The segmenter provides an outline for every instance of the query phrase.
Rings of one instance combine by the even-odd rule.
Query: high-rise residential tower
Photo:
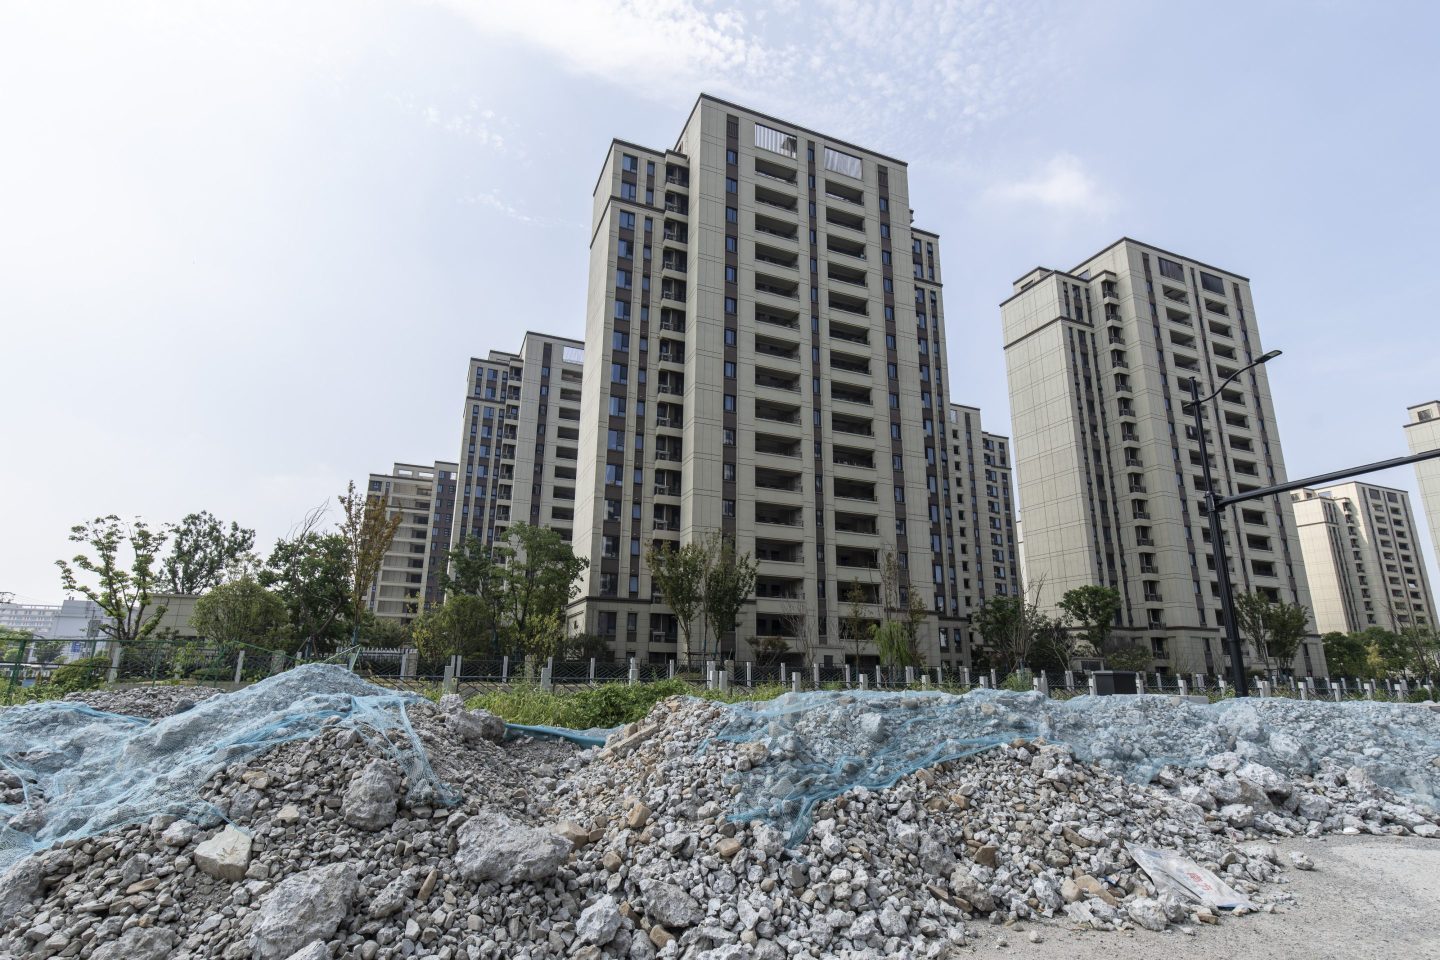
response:
[[[445,554],[449,547],[457,464],[449,462],[435,462],[431,465],[395,463],[389,473],[369,475],[368,495],[380,497],[390,512],[401,516],[401,523],[383,558],[368,599],[368,609],[378,617],[408,624],[430,604],[440,600],[440,575],[445,568]]]
[[[590,562],[570,614],[570,629],[608,636],[619,654],[659,659],[701,652],[679,650],[677,624],[652,588],[644,554],[651,540],[679,544],[723,532],[758,560],[758,584],[723,652],[749,658],[751,637],[781,637],[793,654],[837,664],[855,649],[841,636],[846,595],[857,581],[874,617],[887,553],[894,551],[905,597],[916,590],[928,612],[921,633],[929,663],[961,658],[963,620],[950,460],[943,433],[948,414],[939,237],[912,226],[905,162],[702,94],[671,149],[612,141],[595,188],[573,547]]]
[[[947,428],[953,487],[952,499],[959,556],[957,592],[961,599],[961,612],[967,616],[991,597],[1022,594],[1008,437],[984,431],[981,427],[981,413],[978,408],[952,403],[949,407]]]
[[[520,522],[556,529],[568,542],[573,528],[577,467],[581,437],[580,410],[584,356],[581,342],[527,331],[517,354],[493,349],[487,357],[470,359],[462,408],[462,432],[452,526],[446,547],[458,546],[466,538],[477,537],[488,545],[503,539],[511,523]]]
[[[1405,427],[1407,439],[1411,453],[1416,454],[1440,449],[1440,401],[1432,401],[1408,408],[1410,419]],[[1414,465],[1435,557],[1440,561],[1440,458],[1420,462]]]
[[[1318,632],[1353,632],[1376,626],[1396,632],[1412,627],[1435,626],[1434,602],[1407,492],[1357,481],[1329,487],[1296,491],[1291,493],[1314,611],[1314,623]]]
[[[1049,610],[1071,588],[1093,584],[1117,588],[1123,600],[1119,633],[1151,647],[1155,669],[1215,673],[1226,669],[1216,575],[1203,504],[1200,451],[1188,407],[1188,377],[1197,376],[1203,397],[1263,353],[1249,283],[1243,276],[1125,238],[1067,271],[1038,268],[1020,277],[1002,308],[1020,508],[1024,521],[1025,578]],[[1207,439],[1217,485],[1225,495],[1281,482],[1287,479],[1264,365],[1245,371],[1204,409]],[[1290,499],[1282,495],[1239,505],[1224,518],[1233,589],[1311,606]],[[1308,638],[1294,664],[1301,674],[1323,674],[1325,661],[1317,638]]]

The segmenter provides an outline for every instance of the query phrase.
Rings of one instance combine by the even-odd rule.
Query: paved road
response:
[[[1078,932],[1058,926],[1039,927],[1045,940],[1039,944],[1029,943],[1025,933],[1005,932],[1009,947],[995,949],[996,929],[983,925],[980,951],[991,956],[1056,960],[1188,960],[1192,958],[1257,958],[1261,960],[1440,960],[1440,841],[1413,838],[1332,836],[1318,841],[1288,841],[1279,845],[1282,861],[1288,864],[1288,850],[1302,850],[1314,860],[1317,869],[1307,872],[1286,869],[1296,904],[1276,907],[1276,913],[1224,919],[1219,926],[1198,926],[1193,937],[1172,930],[1162,934],[1140,931],[1116,933]]]

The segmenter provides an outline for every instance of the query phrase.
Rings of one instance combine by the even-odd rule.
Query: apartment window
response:
[[[726,427],[723,431],[723,446],[735,446],[735,431]]]
[[[727,315],[735,315],[738,311],[738,306],[736,298],[730,297],[726,297],[724,300],[724,310]]]
[[[736,346],[736,331],[732,329],[725,329],[724,342],[726,346]]]
[[[633,202],[637,200],[637,188],[635,184],[626,182],[622,182],[620,186],[620,191],[621,199]]]
[[[736,408],[736,399],[734,395],[727,394],[724,395],[723,406],[725,412],[735,412]]]
[[[738,281],[737,270],[734,266],[727,266],[725,268],[725,282],[734,283]]]
[[[615,287],[622,289],[629,289],[632,285],[632,275],[631,271],[624,269],[617,269],[616,276]]]
[[[616,299],[614,306],[614,315],[615,319],[629,320],[631,316],[631,306],[629,301]]]
[[[622,229],[628,229],[633,230],[635,226],[635,213],[627,211],[621,211],[619,214],[619,227]]]
[[[1182,282],[1184,281],[1184,272],[1181,264],[1163,257],[1158,257],[1158,266],[1160,274],[1169,279]]]
[[[611,396],[609,399],[609,416],[622,417],[626,414],[626,397]]]
[[[737,208],[726,206],[726,221],[730,223],[738,223],[738,212]]]
[[[628,333],[621,331],[612,331],[612,349],[619,351],[629,352],[629,337]]]
[[[735,480],[735,465],[732,463],[725,463],[722,467],[722,477],[723,481],[732,482]]]
[[[617,575],[614,573],[601,573],[600,578],[600,593],[605,596],[615,596],[617,588]],[[615,614],[609,614],[611,618]]]
[[[608,521],[618,521],[620,518],[620,500],[612,499],[607,498],[605,501],[605,519]]]
[[[617,249],[617,255],[621,258],[632,258],[633,254],[633,245],[631,241],[626,239],[619,239]]]
[[[625,384],[628,383],[628,373],[626,365],[617,363],[612,363],[611,368],[611,383]]]
[[[619,537],[615,535],[602,535],[602,556],[608,558],[617,558],[619,554]]]
[[[614,451],[624,451],[625,435],[624,431],[610,430],[607,433],[607,449]]]
[[[722,502],[722,517],[731,518],[735,517],[735,501],[731,499],[724,499]]]
[[[727,164],[738,164],[738,155],[736,149],[726,149],[726,160]]]
[[[727,379],[736,379],[736,364],[732,361],[724,361],[724,377]]]
[[[727,236],[725,239],[725,250],[732,253],[738,252],[738,241],[736,237],[732,236]]]
[[[727,193],[734,194],[738,193],[738,181],[734,178],[727,177],[725,183]]]
[[[1220,277],[1201,271],[1200,278],[1203,289],[1209,292],[1223,295],[1225,292],[1225,283]]]
[[[622,483],[623,469],[621,465],[615,464],[605,464],[605,476],[607,485],[619,485]]]
[[[626,154],[622,154],[622,171],[633,173],[638,173],[638,158],[632,155]]]

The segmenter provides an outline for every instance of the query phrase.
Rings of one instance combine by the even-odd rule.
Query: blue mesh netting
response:
[[[71,839],[91,836],[161,814],[183,816],[201,823],[218,822],[220,812],[200,799],[200,788],[218,770],[250,759],[283,743],[310,738],[330,724],[353,728],[390,755],[409,776],[411,796],[448,804],[456,798],[433,772],[404,709],[417,698],[373,686],[338,666],[316,664],[297,668],[231,694],[204,700],[186,712],[152,722],[100,711],[76,703],[52,702],[0,711],[0,765],[23,780],[25,799],[21,804],[0,805],[0,874],[20,856]]]
[[[1167,763],[1194,767],[1228,750],[1289,776],[1315,773],[1326,759],[1344,767],[1359,766],[1377,783],[1419,803],[1436,808],[1440,792],[1440,768],[1430,761],[1440,752],[1440,715],[1407,704],[1302,702],[1282,699],[1253,699],[1198,706],[1162,696],[1080,697],[1063,702],[1032,694],[978,690],[963,696],[921,692],[815,692],[783,695],[776,700],[735,704],[713,739],[764,746],[765,761],[732,777],[739,790],[731,815],[736,821],[762,820],[785,832],[793,844],[807,833],[815,805],[857,787],[883,789],[920,768],[971,755],[1017,738],[1040,738],[1067,745],[1081,761],[1094,763],[1135,781],[1146,782]]]

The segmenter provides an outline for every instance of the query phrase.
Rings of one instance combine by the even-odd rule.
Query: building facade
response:
[[[879,617],[882,570],[893,552],[905,603],[915,590],[928,613],[920,634],[928,663],[963,663],[966,645],[962,564],[975,558],[958,552],[966,534],[955,515],[954,470],[943,432],[949,426],[939,237],[913,227],[905,163],[709,96],[701,96],[672,148],[651,148],[616,140],[607,151],[594,192],[573,549],[589,562],[570,612],[570,630],[609,637],[617,654],[655,660],[701,653],[680,648],[678,626],[653,589],[643,555],[652,540],[676,545],[722,532],[759,562],[755,598],[741,611],[739,627],[719,649],[749,659],[754,637],[780,638],[794,657],[837,665],[857,648],[843,636],[845,597],[858,583],[869,617]]]
[[[1354,632],[1376,626],[1396,633],[1412,627],[1433,628],[1436,623],[1433,598],[1407,493],[1401,490],[1356,481],[1329,487],[1296,491],[1291,494],[1312,601],[1315,628],[1320,632]]]
[[[1093,584],[1116,588],[1123,602],[1118,632],[1150,647],[1155,670],[1216,673],[1226,669],[1217,582],[1204,507],[1199,446],[1188,407],[1188,378],[1198,377],[1202,397],[1263,353],[1249,283],[1243,276],[1125,238],[1068,271],[1038,268],[1021,277],[1001,307],[1021,512],[1024,517],[1024,576],[1049,612],[1067,589]],[[1210,456],[1217,484],[1224,493],[1252,490],[1287,479],[1265,370],[1262,364],[1237,377],[1204,411]],[[1254,592],[1311,607],[1290,498],[1279,496],[1234,507],[1224,521],[1235,592]],[[1294,666],[1300,674],[1323,675],[1325,662],[1317,636],[1306,639]]]
[[[450,543],[457,470],[455,462],[437,462],[430,465],[395,463],[389,473],[369,475],[367,495],[380,497],[392,515],[400,514],[401,522],[391,543],[384,555],[368,597],[368,609],[377,617],[408,625],[429,605],[441,599],[439,579],[445,567],[445,555]]]
[[[1412,455],[1440,449],[1440,401],[1431,401],[1408,408],[1409,420],[1405,427],[1409,448]],[[1435,557],[1440,560],[1440,459],[1431,459],[1414,465]]]
[[[504,539],[509,526],[517,521],[556,529],[568,542],[574,528],[577,466],[581,442],[580,411],[584,356],[582,342],[527,331],[518,352],[491,351],[487,357],[470,359],[462,408],[459,471],[454,496],[449,548],[475,536],[488,545]]]
[[[38,638],[49,638],[55,634],[56,621],[61,611],[60,605],[36,604],[24,604],[9,602],[0,603],[0,627],[15,631],[27,632]]]
[[[991,597],[1023,594],[1019,553],[1019,531],[1015,517],[1009,438],[982,430],[979,408],[952,403],[949,408],[947,422],[954,516],[959,558],[955,591],[961,599],[960,610],[965,617]]]

